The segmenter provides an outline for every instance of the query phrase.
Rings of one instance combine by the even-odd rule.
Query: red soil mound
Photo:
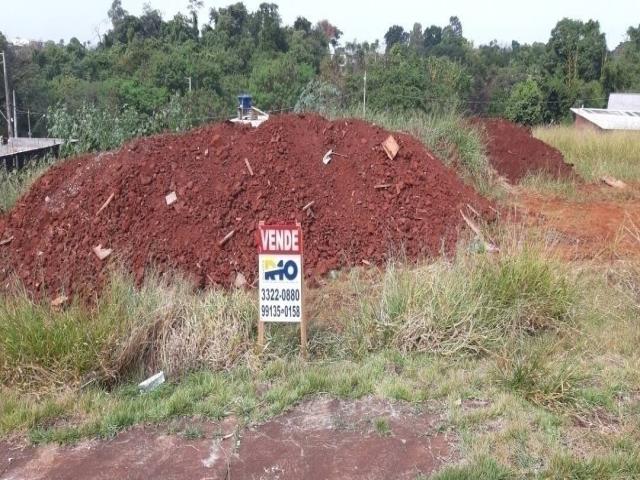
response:
[[[255,232],[259,221],[301,221],[305,238],[305,274],[314,277],[344,266],[384,262],[389,253],[402,247],[409,259],[453,251],[461,221],[459,210],[469,204],[488,218],[492,215],[489,204],[425,149],[417,139],[404,134],[394,134],[401,148],[395,160],[389,160],[380,145],[389,132],[358,120],[330,122],[316,115],[299,116],[289,115],[273,118],[256,129],[226,123],[207,126],[182,135],[165,135],[137,140],[114,152],[64,161],[38,180],[7,217],[0,238],[14,237],[10,244],[0,247],[1,276],[7,278],[13,271],[31,292],[52,296],[61,292],[88,296],[100,289],[114,261],[123,264],[141,281],[152,266],[161,273],[176,269],[189,275],[201,286],[216,284],[230,286],[239,271],[252,283],[257,272]],[[113,250],[113,254],[101,262],[92,250],[98,245]],[[325,166],[321,158],[330,149],[342,153]],[[169,207],[164,197],[175,190],[177,201]],[[232,230],[236,232],[226,243],[218,244]],[[113,195],[112,201],[98,214],[98,210]],[[302,208],[313,201],[311,209]]]
[[[503,119],[477,119],[473,122],[483,127],[488,137],[488,147],[489,161],[496,171],[513,183],[518,183],[529,173],[543,173],[556,178],[567,178],[575,175],[572,166],[565,163],[563,155],[556,149],[533,137],[529,129]]]

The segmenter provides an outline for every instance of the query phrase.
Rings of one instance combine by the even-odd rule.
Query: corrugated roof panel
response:
[[[600,109],[571,108],[571,112],[589,121],[604,130],[633,130],[640,131],[640,115],[636,112],[615,111]]]

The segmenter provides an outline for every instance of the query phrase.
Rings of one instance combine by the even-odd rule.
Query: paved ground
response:
[[[120,434],[111,441],[90,440],[73,446],[22,447],[0,441],[0,480],[89,479],[246,479],[284,480],[289,479],[411,479],[434,472],[445,463],[453,460],[452,437],[438,431],[439,417],[418,412],[407,404],[394,404],[370,398],[356,401],[345,401],[326,398],[319,398],[300,405],[288,413],[259,426],[239,431],[232,419],[221,424],[199,423],[190,430],[203,433],[191,439],[179,434],[170,435],[162,428],[139,427]]]

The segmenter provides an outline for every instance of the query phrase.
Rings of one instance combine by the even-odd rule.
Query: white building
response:
[[[576,127],[583,128],[592,128],[609,131],[618,130],[635,130],[640,131],[640,94],[636,93],[616,93],[610,95],[608,103],[607,109],[582,108],[572,108],[571,110],[574,115]]]

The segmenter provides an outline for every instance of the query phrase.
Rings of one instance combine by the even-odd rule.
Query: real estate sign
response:
[[[259,296],[260,322],[282,322],[295,323],[302,322],[303,313],[302,302],[303,251],[302,232],[300,225],[267,225],[260,223],[258,230]]]

